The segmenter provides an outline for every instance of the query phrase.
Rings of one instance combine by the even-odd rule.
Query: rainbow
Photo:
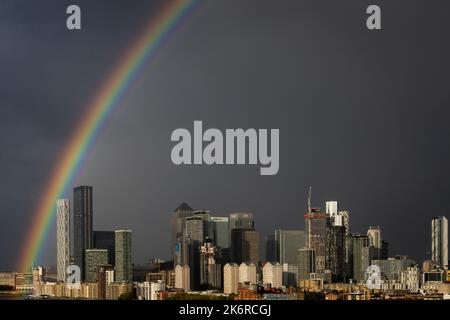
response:
[[[153,61],[156,55],[168,38],[182,25],[198,6],[201,0],[164,0],[165,4],[156,17],[152,18],[149,24],[144,29],[133,45],[107,79],[87,108],[87,112],[78,124],[74,133],[71,137],[67,147],[58,160],[56,167],[46,185],[40,200],[25,243],[20,258],[18,270],[23,271],[29,271],[42,249],[46,236],[55,217],[56,200],[63,197],[72,183],[83,161],[109,117],[119,106],[130,87],[137,79],[144,68]]]

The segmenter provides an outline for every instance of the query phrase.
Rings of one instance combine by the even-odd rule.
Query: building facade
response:
[[[306,248],[302,248],[297,251],[298,278],[298,281],[303,280],[307,280],[311,278],[311,274],[315,274],[316,272],[316,262],[315,251],[314,249]]]
[[[79,266],[81,270],[81,277],[83,281],[85,277],[84,265],[85,267],[84,258],[84,250],[93,248],[93,190],[92,186],[79,186],[74,188],[73,193],[73,256],[75,265]]]
[[[283,285],[283,268],[281,264],[277,262],[271,263],[273,262],[267,262],[263,267],[262,271],[263,273],[263,285],[278,289],[282,287]]]
[[[181,289],[185,292],[189,292],[191,290],[190,279],[190,267],[187,265],[177,265],[175,268],[175,288],[177,289]]]
[[[99,267],[108,264],[108,251],[105,249],[86,249],[85,252],[85,282],[94,282],[98,281],[98,277]]]
[[[329,224],[327,224],[326,241],[326,263],[325,268],[331,272],[332,282],[339,282],[343,281],[345,272],[345,253],[346,247],[345,226],[337,226]]]
[[[116,249],[115,258],[115,276],[117,282],[132,282],[132,230],[115,230],[115,251]]]
[[[70,201],[67,199],[58,199],[57,202],[57,280],[62,282],[66,282],[67,276],[67,268],[70,262]]]
[[[432,259],[441,269],[448,269],[448,221],[446,217],[442,216],[438,217],[433,217],[431,226],[432,236],[432,245],[431,249]]]
[[[223,269],[224,286],[223,290],[225,294],[237,294],[238,292],[239,276],[239,266],[235,263],[226,263]]]
[[[253,263],[244,263],[246,262],[239,264],[239,283],[241,284],[245,284],[256,285],[257,283],[257,269],[255,264]]]
[[[185,229],[185,219],[193,214],[193,210],[187,203],[183,203],[175,209],[172,213],[171,218],[171,239],[173,254],[174,265],[180,264],[183,262],[182,249],[183,234]]]
[[[303,230],[279,230],[275,230],[275,240],[276,256],[274,261],[278,261],[281,265],[286,264],[297,264],[297,252],[299,248],[304,248],[306,244],[305,233]]]
[[[108,252],[108,264],[114,265],[115,261],[115,232],[113,231],[94,231],[93,234],[93,247],[96,249],[106,249]]]
[[[323,274],[325,269],[326,251],[326,228],[327,218],[326,214],[321,212],[320,208],[311,208],[309,212],[305,214],[305,221],[307,242],[306,246],[311,249],[315,250],[316,267],[316,273]]]
[[[216,252],[217,254],[217,249],[209,238],[200,248],[200,284],[207,284],[214,288],[219,289],[222,287],[222,270],[221,265],[216,263],[215,258]]]
[[[234,262],[240,264],[244,262],[250,262],[258,266],[259,260],[259,236],[258,232],[253,229],[233,229],[231,232],[231,239],[230,258],[231,262]]]

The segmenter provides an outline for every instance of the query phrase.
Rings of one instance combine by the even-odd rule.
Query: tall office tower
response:
[[[201,284],[200,280],[200,246],[202,245],[212,232],[211,230],[210,215],[208,211],[195,211],[192,216],[185,218],[185,227],[181,249],[183,258],[181,263],[189,265],[191,274],[190,285],[192,289],[198,289]]]
[[[175,268],[175,288],[178,289],[182,289],[186,292],[188,292],[191,290],[190,279],[190,269],[188,265],[177,265]]]
[[[94,231],[93,234],[93,247],[97,249],[106,249],[108,252],[108,264],[114,265],[115,261],[115,232],[113,231]]]
[[[307,206],[307,212],[304,216],[305,220],[306,232],[306,247],[315,250],[316,267],[316,273],[322,275],[325,269],[326,243],[326,229],[327,215],[321,212],[320,208],[314,208],[311,206],[312,190],[309,186],[309,192]]]
[[[225,295],[226,294],[237,294],[238,292],[239,274],[239,266],[235,263],[226,263],[223,269],[224,286],[223,290]]]
[[[115,230],[115,250],[116,248],[115,257],[115,276],[117,282],[132,282],[132,230]]]
[[[276,259],[271,261],[278,261],[281,265],[285,264],[289,264],[293,265],[297,263],[297,252],[299,248],[304,248],[306,244],[304,231],[300,230],[283,230],[277,229],[275,231],[276,253]]]
[[[210,220],[212,224],[212,236],[213,242],[217,247],[224,248],[228,248],[229,246],[229,235],[228,230],[229,226],[229,218],[227,217],[211,217]]]
[[[330,216],[327,223],[326,236],[326,259],[325,268],[331,272],[332,282],[339,282],[343,281],[344,276],[345,272],[345,251],[346,247],[345,226],[340,226],[332,225],[331,218]]]
[[[193,241],[197,241],[203,243],[205,239],[210,237],[211,230],[210,215],[209,211],[195,211],[192,216],[185,218],[185,226],[184,237],[189,239]]]
[[[93,248],[93,188],[90,186],[79,186],[74,188],[73,193],[73,256],[75,265],[79,266],[82,274],[81,277],[84,281],[84,250]]]
[[[275,234],[265,235],[265,261],[275,261],[277,260],[276,245]]]
[[[86,282],[96,282],[99,270],[99,267],[108,264],[108,253],[106,249],[85,249],[85,273],[86,271],[85,278]]]
[[[311,208],[310,212],[305,214],[305,224],[307,228],[306,233],[307,240],[306,246],[311,249],[315,249],[316,265],[316,273],[322,274],[325,269],[326,243],[326,215],[320,212],[320,208]]]
[[[432,256],[432,261],[436,263],[440,268],[448,270],[448,222],[447,217],[441,216],[439,217],[433,217],[431,226],[432,230],[432,246],[431,250]]]
[[[67,276],[67,268],[70,262],[70,201],[67,199],[58,199],[57,202],[57,280],[60,281],[66,282]]]
[[[326,214],[333,218],[338,215],[338,202],[336,201],[327,201],[326,204]]]
[[[183,258],[182,256],[181,248],[184,230],[185,228],[185,219],[193,214],[193,210],[187,203],[183,203],[176,208],[173,212],[171,216],[171,245],[174,263],[174,265],[180,264]]]
[[[342,224],[345,228],[345,235],[347,238],[350,234],[350,211],[339,211],[339,216],[342,216]]]
[[[114,269],[112,265],[108,264],[109,265],[103,265],[99,266],[98,271],[97,280],[98,278],[98,296],[100,300],[105,300],[107,296],[107,287],[110,283],[114,282]]]
[[[369,245],[375,248],[376,255],[375,259],[379,259],[381,255],[382,246],[382,242],[381,229],[379,226],[370,226],[367,232],[367,236],[369,237]]]
[[[347,279],[348,275],[352,268],[350,266],[350,261],[349,263],[350,255],[349,244],[348,239],[350,235],[350,212],[348,211],[339,211],[338,216],[342,217],[342,226],[344,227],[345,233],[344,248],[345,246],[344,253],[344,278]]]
[[[350,212],[348,211],[339,211],[338,216],[341,216],[342,218],[342,226],[346,227],[345,228],[345,232],[347,238],[348,237],[350,233]]]
[[[306,280],[310,279],[312,273],[316,273],[316,263],[315,250],[313,249],[306,248],[302,248],[297,251],[298,276],[298,281],[302,280]]]
[[[210,219],[212,227],[212,237],[214,245],[216,246],[218,251],[216,257],[216,261],[223,265],[229,261],[229,250],[230,242],[228,229],[229,229],[229,217],[211,217]]]
[[[239,265],[239,283],[245,284],[243,283],[254,284],[252,285],[257,284],[257,273],[256,266],[254,263],[248,262],[244,262]]]
[[[231,234],[230,261],[240,264],[244,262],[251,262],[257,266],[259,262],[259,236],[258,232],[253,229],[232,229]]]
[[[229,226],[230,240],[231,238],[231,231],[234,229],[254,229],[254,221],[253,214],[251,213],[231,213],[229,216]]]
[[[204,243],[200,248],[200,284],[202,285],[207,284],[217,289],[222,287],[222,270],[221,265],[216,263],[215,256],[217,252],[217,248],[213,244],[212,240],[207,239]]]
[[[265,263],[262,270],[263,274],[263,285],[268,285],[272,288],[281,288],[283,285],[283,268],[281,264],[277,262],[271,263],[273,262],[269,262]]]
[[[364,281],[366,273],[367,267],[371,264],[372,256],[372,250],[370,250],[370,240],[368,236],[359,234],[352,234],[349,239],[350,251],[351,249],[350,263],[352,264],[351,277],[358,282]]]

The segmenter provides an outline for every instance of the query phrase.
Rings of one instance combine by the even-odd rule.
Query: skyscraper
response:
[[[212,238],[214,243],[217,247],[224,248],[228,248],[229,246],[229,235],[228,231],[229,227],[229,218],[227,217],[211,217],[210,220],[213,225],[212,230],[213,228],[213,233]]]
[[[93,248],[93,188],[90,186],[79,186],[74,189],[73,198],[73,238],[73,255],[75,264],[81,268],[82,274],[82,279],[84,279],[84,250]]]
[[[132,281],[132,230],[115,230],[115,247],[116,251],[115,256],[115,273],[116,281],[120,282],[123,281],[128,282]]]
[[[276,246],[275,234],[270,234],[265,236],[265,261],[277,261]]]
[[[231,213],[229,216],[230,249],[230,261],[239,264],[246,262],[252,262],[257,266],[259,262],[259,237],[258,232],[255,231],[254,226],[253,213]]]
[[[307,241],[306,246],[311,249],[315,250],[316,266],[316,273],[322,274],[325,269],[326,245],[326,214],[322,213],[321,212],[320,208],[310,208],[310,212],[305,214],[305,223],[307,230]]]
[[[231,231],[234,229],[254,229],[254,221],[253,214],[251,213],[231,213],[229,216],[229,226],[230,238],[231,236]]]
[[[350,262],[352,266],[351,271],[352,275],[348,275],[359,282],[362,282],[365,278],[367,267],[371,264],[372,256],[373,251],[371,250],[369,237],[365,235],[357,234],[352,234],[349,239],[350,253]]]
[[[107,288],[110,283],[114,282],[114,269],[112,265],[101,265],[103,266],[99,266],[97,280],[98,278],[98,295],[99,299],[101,299],[105,300],[107,297]]]
[[[229,217],[211,217],[210,221],[212,225],[212,235],[213,242],[216,247],[218,251],[216,257],[216,262],[225,265],[225,263],[229,261],[229,250],[230,244],[229,233],[228,229],[229,229]]]
[[[276,254],[276,258],[272,261],[277,261],[282,265],[287,263],[288,264],[293,265],[297,263],[297,253],[298,249],[305,247],[306,243],[305,238],[305,234],[303,230],[284,230],[279,229],[275,230]]]
[[[443,269],[448,269],[448,221],[446,217],[442,216],[438,217],[433,217],[431,226],[432,230],[432,246],[431,250],[432,256],[432,261],[436,263],[440,267]]]
[[[332,225],[329,221],[327,224],[326,243],[326,261],[325,268],[331,272],[332,280],[334,282],[338,282],[342,281],[344,276],[345,270],[345,246],[346,242],[345,233],[345,227]]]
[[[114,265],[115,261],[115,232],[113,231],[94,231],[93,234],[93,248],[98,249],[106,249],[108,252],[108,264]]]
[[[244,262],[250,262],[257,266],[259,262],[259,237],[258,232],[253,229],[233,229],[231,233],[230,261],[240,264]]]
[[[216,263],[215,258],[216,252],[217,254],[217,249],[209,238],[204,243],[200,248],[200,284],[207,284],[215,288],[222,288],[222,270],[221,265]]]
[[[320,208],[313,208],[311,205],[311,197],[312,189],[313,188],[309,187],[309,192],[307,206],[307,212],[304,216],[305,220],[306,236],[306,247],[315,251],[315,258],[316,260],[315,265],[316,273],[323,274],[325,269],[326,247],[326,229],[327,215],[321,212]]]
[[[86,282],[96,282],[100,266],[105,266],[108,262],[108,253],[106,249],[85,249],[85,273],[86,271],[85,278]]]
[[[326,204],[326,211],[325,213],[332,217],[336,216],[338,213],[338,202],[336,201],[327,201]]]
[[[212,232],[210,229],[210,215],[209,211],[195,211],[192,216],[185,218],[185,228],[184,237],[189,239],[193,241],[197,241],[203,243],[206,238],[213,238],[209,236]]]
[[[310,279],[311,272],[312,273],[316,273],[316,262],[315,251],[314,249],[306,248],[302,248],[297,251],[298,276],[298,281],[302,280],[306,280]]]
[[[210,235],[212,232],[211,230],[210,215],[209,211],[194,211],[193,215],[185,218],[185,228],[183,236],[183,240],[181,248],[182,264],[185,265],[185,264],[189,265],[191,277],[190,280],[190,285],[192,289],[198,289],[201,284],[200,273],[200,247]]]
[[[67,199],[58,199],[57,202],[57,280],[65,282],[67,278],[66,272],[70,261],[70,201]]]
[[[367,232],[367,234],[369,238],[370,246],[373,246],[377,248],[381,248],[382,244],[381,232],[381,228],[378,226],[370,226]]]
[[[193,210],[187,203],[183,203],[175,209],[172,213],[171,218],[171,242],[173,253],[174,265],[181,264],[183,259],[181,249],[182,251],[182,247],[183,235],[185,228],[185,219],[193,214]]]
[[[348,237],[350,233],[350,212],[348,211],[339,211],[338,215],[341,216],[342,216],[342,226],[346,227],[345,228],[346,237]]]

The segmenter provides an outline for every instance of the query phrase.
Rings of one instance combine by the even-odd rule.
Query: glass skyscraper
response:
[[[275,261],[279,262],[282,265],[286,263],[292,265],[297,264],[297,253],[298,249],[304,248],[306,243],[305,238],[305,234],[303,230],[282,230],[278,229],[275,230],[276,252],[276,257]]]
[[[84,250],[93,248],[93,188],[90,186],[79,186],[74,188],[73,197],[73,255],[75,264],[81,268],[82,274],[82,279],[84,279]]]
[[[108,264],[114,265],[115,261],[115,232],[113,231],[94,231],[93,235],[94,243],[93,247],[96,249],[106,249],[108,252]]]

